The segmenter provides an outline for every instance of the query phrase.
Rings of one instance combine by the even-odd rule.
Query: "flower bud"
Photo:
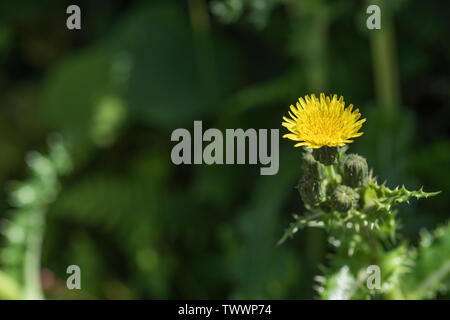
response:
[[[359,194],[351,188],[343,185],[338,185],[334,191],[331,198],[332,205],[335,210],[342,212],[346,212],[351,209],[356,207],[359,198]]]
[[[321,163],[328,166],[328,165],[332,165],[335,163],[338,156],[337,147],[332,147],[324,146],[318,149],[314,149],[313,154],[314,158]]]
[[[366,159],[356,154],[347,155],[342,164],[343,184],[350,186],[354,188],[359,187],[366,184],[368,177],[368,167]]]
[[[307,174],[311,175],[316,178],[319,179],[323,178],[325,174],[325,168],[322,164],[315,160],[311,152],[307,152],[303,153],[303,165],[305,174]]]
[[[300,195],[303,201],[307,204],[312,205],[316,205],[325,199],[326,193],[325,186],[318,179],[311,175],[306,175],[301,178],[299,182],[298,189]]]

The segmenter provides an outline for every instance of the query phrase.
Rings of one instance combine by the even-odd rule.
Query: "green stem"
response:
[[[44,230],[44,210],[38,209],[36,211],[30,212],[29,223],[29,233],[27,236],[26,250],[24,260],[24,280],[23,299],[32,300],[39,300],[43,299],[43,295],[41,283],[41,255]]]
[[[334,188],[335,186],[336,188],[338,181],[337,183],[337,178],[335,170],[333,165],[328,165],[330,166],[326,166],[328,174],[328,175],[330,178],[331,182]]]
[[[395,110],[399,107],[401,102],[400,93],[400,83],[397,66],[395,45],[394,30],[392,19],[392,13],[381,0],[375,3],[380,6],[382,14],[382,21],[381,30],[372,30],[371,35],[372,53],[373,59],[376,93],[380,106],[384,109],[387,116],[392,117]]]
[[[427,291],[438,283],[442,282],[442,281],[450,272],[450,261],[447,261],[446,263],[435,272],[433,272],[426,277],[417,287],[412,293],[408,295],[408,299],[420,299],[424,297]]]
[[[362,230],[362,232],[367,241],[369,245],[372,250],[374,259],[377,260],[379,255],[378,248],[377,244],[376,244],[375,240],[369,230],[365,225],[361,223],[360,226]],[[372,261],[375,263],[376,263],[376,261]]]
[[[191,26],[192,28],[195,46],[197,62],[199,70],[205,82],[209,87],[212,99],[217,102],[219,98],[219,89],[217,73],[211,33],[210,21],[208,11],[208,3],[204,0],[188,0],[188,6]]]

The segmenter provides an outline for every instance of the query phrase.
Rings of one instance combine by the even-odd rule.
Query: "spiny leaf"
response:
[[[393,190],[385,186],[385,184],[379,185],[375,182],[376,183],[370,183],[369,187],[373,187],[372,188],[377,191],[378,199],[374,199],[374,202],[378,208],[390,210],[391,205],[395,204],[409,201],[413,197],[417,199],[426,198],[439,194],[442,191],[434,192],[424,192],[422,187],[416,191],[408,191],[403,184],[401,188],[397,187]]]
[[[293,235],[299,230],[305,227],[306,226],[314,226],[318,227],[322,226],[323,222],[315,220],[317,218],[321,217],[323,214],[323,212],[318,212],[313,214],[308,217],[304,217],[300,218],[295,215],[296,221],[291,223],[280,240],[278,241],[277,245],[280,245],[285,242],[288,238],[292,238]]]

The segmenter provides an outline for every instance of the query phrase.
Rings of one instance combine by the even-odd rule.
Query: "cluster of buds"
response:
[[[327,147],[323,147],[312,152],[305,152],[303,156],[303,164],[304,172],[300,180],[297,188],[302,199],[306,206],[310,208],[319,207],[327,207],[339,212],[347,212],[350,210],[358,208],[360,196],[359,189],[367,183],[368,179],[368,168],[367,161],[362,157],[356,154],[351,154],[347,155],[338,152],[337,148]]]
[[[379,185],[369,170],[366,159],[356,154],[345,154],[345,148],[322,147],[311,152],[307,150],[303,155],[303,174],[299,181],[297,188],[306,210],[304,217],[296,216],[296,220],[286,231],[279,243],[283,242],[299,229],[308,226],[321,226],[327,229],[330,235],[339,240],[340,246],[348,246],[350,255],[357,243],[361,243],[360,239],[367,236],[368,232],[375,232],[380,238],[393,237],[395,233],[395,213],[394,206],[399,203],[406,202],[412,198],[425,198],[439,194],[439,192],[427,193],[422,189],[415,191],[408,191],[405,187],[390,189],[384,184]]]

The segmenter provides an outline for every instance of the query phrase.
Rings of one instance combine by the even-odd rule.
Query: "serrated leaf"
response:
[[[409,201],[412,197],[418,199],[431,197],[439,194],[442,191],[434,192],[424,192],[422,187],[416,191],[410,191],[406,189],[404,185],[401,188],[397,187],[394,190],[390,189],[383,184],[381,185],[373,182],[369,184],[369,187],[374,189],[377,194],[377,199],[373,199],[373,201],[377,207],[377,208],[390,210],[391,206],[392,205]]]
[[[289,238],[290,238],[299,230],[307,226],[314,226],[319,227],[323,226],[323,222],[321,221],[317,221],[316,219],[322,216],[324,212],[319,212],[312,214],[309,216],[298,218],[292,223],[290,225],[286,230],[284,234],[278,242],[277,245],[281,245],[283,243]]]

